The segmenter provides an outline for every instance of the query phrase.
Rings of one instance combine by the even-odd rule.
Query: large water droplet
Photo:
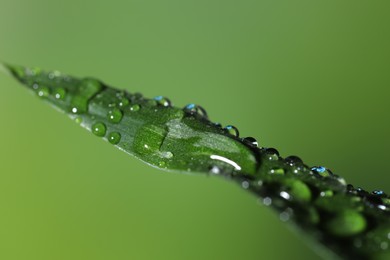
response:
[[[279,160],[279,153],[276,149],[272,148],[267,148],[265,151],[265,155],[268,160],[272,161]]]
[[[130,106],[130,111],[135,112],[140,110],[140,105],[136,104]]]
[[[156,100],[158,104],[165,107],[170,107],[171,105],[171,101],[167,98],[162,96],[158,96],[153,99]]]
[[[184,107],[184,110],[189,113],[192,114],[197,114],[207,119],[208,117],[206,110],[202,107],[198,105],[192,104],[188,104],[188,105]]]
[[[224,129],[227,133],[236,137],[239,137],[239,133],[238,129],[234,126],[233,125],[229,125],[224,128]]]
[[[247,137],[243,139],[243,142],[251,145],[252,146],[256,147],[260,146],[258,144],[258,142],[255,138],[251,137]]]
[[[121,139],[121,134],[118,132],[111,132],[108,136],[108,140],[110,143],[115,145],[119,143]]]
[[[107,115],[110,122],[115,123],[119,123],[121,120],[123,116],[123,114],[121,110],[117,108],[113,108],[115,109],[110,110]]]
[[[300,165],[303,163],[301,159],[299,157],[295,156],[290,156],[286,158],[285,157],[285,162],[289,165],[291,166]]]
[[[315,166],[311,168],[311,172],[312,171],[324,177],[328,177],[332,175],[333,175],[332,171],[322,166]]]
[[[101,137],[105,136],[106,132],[106,128],[105,124],[98,122],[100,123],[94,123],[96,124],[92,125],[92,128],[91,129],[93,134],[95,134],[97,136]]]
[[[56,88],[54,92],[54,97],[57,99],[62,100],[64,99],[66,94],[66,90],[63,88]]]

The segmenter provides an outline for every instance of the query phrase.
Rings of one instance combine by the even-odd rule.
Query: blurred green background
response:
[[[149,96],[166,95],[178,106],[194,102],[206,107],[212,120],[239,127],[241,134],[257,137],[262,146],[278,148],[283,156],[297,154],[308,164],[327,166],[356,186],[390,192],[389,162],[390,130],[389,110],[390,54],[390,3],[386,1],[338,1],[164,0],[98,1],[0,0],[0,59],[11,63],[59,70],[75,76],[95,76],[112,85]],[[0,75],[0,254],[0,259],[289,259],[320,259],[317,255],[268,208],[261,206],[254,197],[233,184],[218,178],[164,173],[149,167],[90,134],[30,94],[12,79]]]

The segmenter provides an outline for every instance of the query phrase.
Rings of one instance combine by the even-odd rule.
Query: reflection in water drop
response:
[[[184,111],[185,111],[191,114],[197,114],[207,119],[208,117],[206,110],[202,107],[198,105],[192,104],[190,104],[184,107]]]
[[[159,105],[166,107],[170,107],[172,105],[171,101],[167,98],[162,96],[158,96],[153,99],[156,100]]]
[[[239,137],[239,133],[238,129],[235,126],[229,125],[225,127],[224,130],[231,135],[236,136],[234,137]]]
[[[241,169],[241,167],[235,162],[229,159],[222,156],[216,155],[211,155],[210,157],[211,159],[221,161],[228,164],[232,166],[237,170],[240,171]]]
[[[243,143],[244,142],[251,145],[255,147],[256,147],[260,146],[258,144],[258,142],[255,138],[251,137],[247,137],[243,139]]]

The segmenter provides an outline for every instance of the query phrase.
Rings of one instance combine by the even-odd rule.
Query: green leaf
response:
[[[57,71],[45,72],[36,68],[6,65],[0,66],[0,70],[14,77],[39,97],[67,115],[78,124],[99,137],[152,166],[168,171],[199,173],[220,175],[239,183],[242,187],[261,198],[264,204],[272,207],[278,214],[281,220],[290,223],[301,231],[308,240],[325,246],[324,250],[344,258],[377,258],[389,256],[390,240],[390,197],[382,191],[369,192],[346,184],[345,180],[323,167],[308,167],[296,156],[281,158],[277,150],[270,148],[258,147],[255,138],[241,138],[237,129],[233,126],[222,127],[210,121],[205,110],[197,105],[191,104],[182,109],[172,106],[170,100],[164,97],[146,98],[138,93],[131,93],[113,88],[97,79],[89,78],[80,79],[65,75]]]

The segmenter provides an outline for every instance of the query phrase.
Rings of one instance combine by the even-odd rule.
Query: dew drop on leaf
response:
[[[135,112],[140,110],[140,105],[136,104],[130,106],[130,111]]]
[[[224,129],[227,133],[236,137],[239,137],[239,133],[238,129],[234,126],[233,125],[229,125],[224,128]]]
[[[155,102],[156,100],[158,104],[165,107],[170,107],[172,105],[171,101],[167,98],[162,96],[158,96],[154,98]]]
[[[105,136],[106,132],[106,128],[105,124],[98,122],[100,123],[94,123],[96,124],[92,125],[92,129],[91,129],[94,135],[95,134],[97,136],[101,137]]]
[[[121,110],[117,108],[115,108],[109,111],[108,112],[107,116],[110,122],[115,123],[119,123],[121,120],[123,116],[123,114]]]
[[[118,132],[111,132],[108,136],[108,140],[110,143],[115,145],[119,143],[121,139],[121,134]]]

